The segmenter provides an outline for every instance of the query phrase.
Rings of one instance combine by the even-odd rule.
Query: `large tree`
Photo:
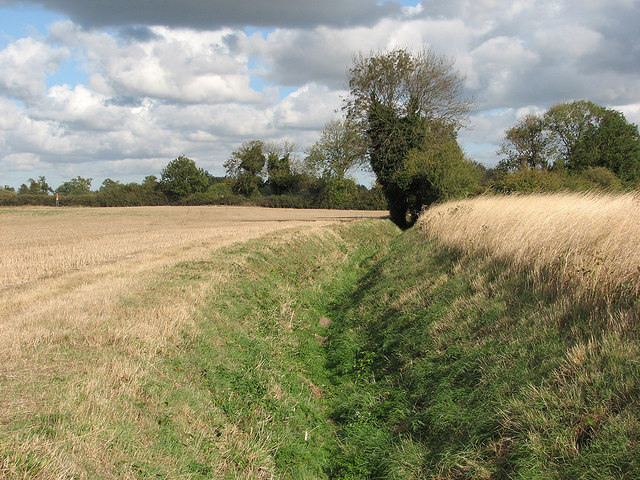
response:
[[[561,103],[552,106],[544,115],[544,123],[555,144],[558,155],[555,161],[557,167],[563,166],[576,170],[585,166],[580,149],[581,143],[598,128],[607,109],[585,100],[573,101],[575,102]]]
[[[361,133],[366,137],[368,158],[386,197],[392,220],[403,229],[409,226],[416,220],[421,207],[435,199],[428,173],[439,169],[417,168],[416,161],[425,163],[427,159],[450,158],[450,155],[414,155],[410,157],[411,152],[434,152],[446,150],[455,151],[446,145],[457,144],[457,131],[466,124],[472,101],[463,97],[464,78],[454,69],[452,60],[426,49],[414,54],[404,48],[390,51],[374,53],[368,56],[358,56],[349,72],[350,95],[345,104],[348,118],[359,125]]]

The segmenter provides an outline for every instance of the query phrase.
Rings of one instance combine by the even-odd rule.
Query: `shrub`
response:
[[[511,193],[515,192],[526,193],[556,192],[562,190],[567,189],[566,179],[557,172],[543,169],[525,167],[513,172],[500,172],[494,182],[493,187],[496,192],[501,193]]]

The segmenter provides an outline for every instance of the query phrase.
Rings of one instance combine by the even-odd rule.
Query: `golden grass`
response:
[[[34,478],[87,478],[87,465],[93,465],[99,478],[130,478],[118,472],[118,458],[105,458],[104,451],[114,441],[113,419],[136,421],[136,413],[123,398],[140,398],[143,379],[155,374],[155,364],[184,328],[193,322],[200,303],[210,296],[213,288],[223,288],[230,272],[214,271],[185,283],[171,280],[171,267],[180,262],[210,257],[217,248],[278,232],[280,241],[300,232],[316,232],[325,225],[365,217],[383,216],[384,212],[268,209],[240,207],[152,207],[148,208],[78,209],[21,208],[0,210],[0,276],[0,477],[23,478],[21,473],[8,463],[6,452],[36,452],[48,461]],[[39,435],[26,435],[27,430],[13,430],[11,424],[62,411],[74,411],[74,423],[90,425],[85,433],[51,440]],[[222,450],[239,441],[237,432],[225,431],[219,444]],[[207,415],[217,416],[215,405]]]
[[[380,212],[321,210],[270,209],[248,207],[156,207],[89,209],[78,208],[64,209],[46,208],[0,209],[0,243],[3,252],[0,258],[0,288],[22,283],[104,263],[122,260],[145,253],[165,252],[169,249],[180,251],[252,238],[284,226],[283,222],[303,222],[326,223],[364,217],[380,217]]]
[[[613,298],[635,299],[640,291],[640,199],[633,193],[616,195],[563,193],[565,194],[514,196],[486,196],[446,203],[428,208],[420,217],[419,228],[427,234],[463,251],[487,254],[508,262],[516,268],[533,273],[539,281],[549,282],[558,287],[570,286],[578,297],[609,301]]]

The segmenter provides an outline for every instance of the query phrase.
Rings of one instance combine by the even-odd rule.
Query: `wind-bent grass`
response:
[[[567,194],[515,196],[490,196],[457,201],[434,206],[423,213],[419,221],[420,229],[428,236],[467,252],[477,252],[507,261],[512,267],[521,271],[531,271],[541,283],[550,282],[558,288],[570,287],[573,295],[584,298],[608,301],[624,299],[634,302],[640,291],[640,199],[635,193],[617,195],[603,194]]]

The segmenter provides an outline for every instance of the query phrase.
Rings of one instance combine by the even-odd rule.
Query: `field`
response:
[[[339,479],[380,478],[450,480],[640,479],[640,259],[638,197],[633,195],[548,195],[480,197],[427,208],[415,227],[401,233],[381,212],[301,211],[225,208],[77,209],[19,209],[0,212],[2,238],[9,248],[2,258],[5,278],[0,301],[0,478],[48,479]]]
[[[3,245],[0,263],[0,432],[0,475],[31,478],[35,472],[43,478],[73,478],[73,471],[85,472],[77,464],[79,456],[97,462],[106,441],[100,434],[101,427],[121,404],[112,398],[134,395],[141,388],[140,381],[152,371],[159,355],[186,328],[194,323],[194,317],[214,285],[224,282],[230,270],[216,270],[207,277],[196,273],[183,281],[168,281],[177,265],[209,259],[222,248],[252,239],[276,237],[280,243],[291,237],[317,234],[323,227],[362,218],[384,216],[382,212],[268,209],[236,207],[154,207],[149,208],[77,209],[32,208],[0,210],[0,241]],[[62,411],[75,411],[73,423],[96,423],[82,434],[54,435],[53,441],[45,435],[32,435],[36,419],[55,417]]]
[[[0,289],[38,279],[50,277],[107,264],[119,263],[132,264],[139,268],[144,265],[161,264],[163,260],[177,261],[192,258],[219,246],[258,237],[278,229],[306,226],[318,226],[360,218],[384,216],[380,212],[320,210],[269,209],[246,207],[151,207],[94,209],[72,208],[65,209],[45,208],[28,208],[0,209],[0,238],[3,254],[0,258]]]

